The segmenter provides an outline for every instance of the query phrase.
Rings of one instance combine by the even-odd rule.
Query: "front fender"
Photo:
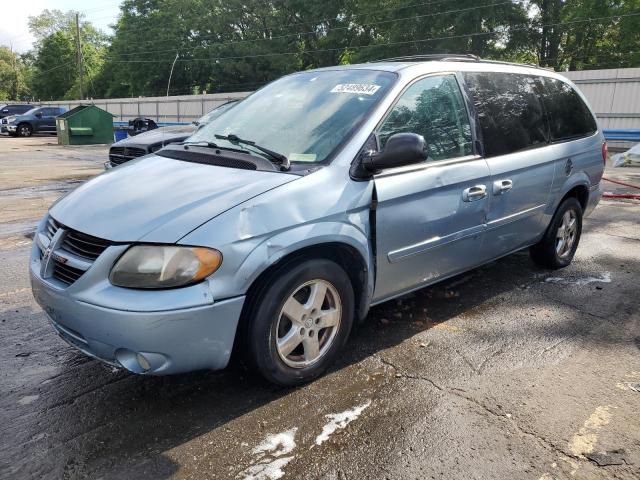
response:
[[[249,239],[229,245],[224,249],[225,258],[235,263],[235,268],[214,274],[209,280],[211,289],[216,298],[225,298],[247,293],[250,287],[261,274],[287,256],[303,249],[323,244],[336,243],[347,245],[357,251],[366,267],[366,284],[364,289],[367,306],[373,293],[374,279],[373,258],[369,242],[368,232],[349,222],[329,221],[301,225],[262,239],[258,244],[255,239]],[[236,263],[231,257],[243,258],[241,262]]]

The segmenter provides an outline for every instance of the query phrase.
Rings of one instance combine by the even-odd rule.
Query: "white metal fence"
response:
[[[56,105],[66,107],[70,109],[82,104],[91,103],[113,114],[116,121],[127,121],[139,117],[145,117],[163,123],[188,123],[196,120],[209,111],[229,101],[241,99],[247,96],[252,92],[235,92],[231,93],[161,97],[148,97],[130,98],[79,100],[47,102],[46,105]]]
[[[567,72],[562,74],[572,80],[586,96],[595,111],[601,126],[605,131],[609,145],[616,149],[626,149],[638,142],[638,131],[640,127],[640,68],[627,68],[623,69],[610,69]],[[633,138],[633,141],[616,140],[614,139]]]
[[[564,72],[563,75],[575,82],[587,97],[595,111],[602,127],[607,130],[619,130],[640,129],[640,68],[593,70]],[[246,97],[252,92],[235,92],[231,93],[162,97],[148,97],[47,102],[51,105],[59,105],[72,108],[82,103],[92,103],[112,113],[117,121],[127,121],[137,117],[147,117],[161,123],[189,123],[216,107],[228,101]],[[618,148],[630,146],[629,142],[616,142]]]

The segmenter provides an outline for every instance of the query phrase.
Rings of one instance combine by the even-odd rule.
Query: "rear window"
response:
[[[597,124],[592,114],[578,93],[568,84],[559,80],[548,78],[543,78],[542,98],[549,117],[551,133],[551,140],[556,141],[566,140],[593,135],[597,130]]]
[[[539,94],[542,87],[537,78],[530,75],[487,72],[469,72],[464,74],[465,81],[469,89],[476,108],[482,133],[486,157],[503,155],[538,146],[546,145],[549,140],[548,126]]]
[[[24,113],[28,111],[34,107],[31,105],[10,105],[6,108],[8,108],[10,112],[17,113]]]

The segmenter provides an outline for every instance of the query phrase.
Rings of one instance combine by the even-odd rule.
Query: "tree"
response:
[[[79,98],[78,58],[76,44],[75,12],[70,11],[64,13],[58,10],[45,10],[42,14],[36,17],[30,17],[29,22],[32,33],[38,38],[35,48],[33,66],[30,77],[32,95],[36,98],[44,100],[72,99]],[[81,53],[85,75],[85,92],[89,92],[96,97],[98,93],[93,86],[93,79],[97,77],[102,67],[106,45],[107,37],[88,22],[81,21],[80,32],[82,48]]]
[[[26,68],[21,58],[10,49],[0,45],[0,101],[14,100],[15,101],[23,99],[27,95],[27,90],[25,80]]]
[[[40,42],[51,35],[62,30],[72,31],[75,27],[75,12],[71,11],[63,12],[57,9],[50,10],[46,8],[40,15],[28,17],[28,26],[30,31],[34,36]]]
[[[640,0],[532,0],[537,12],[532,21],[534,32],[531,36],[531,42],[540,65],[552,67],[557,70],[595,68],[613,68],[637,66],[640,56],[640,18],[636,15],[640,7]]]
[[[535,63],[560,70],[571,69],[634,66],[640,61],[640,0],[435,0],[410,2],[395,0],[123,0],[113,36],[108,40],[86,22],[82,23],[83,53],[88,88],[95,97],[163,96],[174,64],[169,94],[252,90],[285,74],[300,70],[400,56],[435,53],[472,53],[485,58]],[[34,93],[39,96],[73,97],[78,95],[72,11],[47,10],[30,20],[30,26],[37,38],[33,75]],[[44,84],[48,72],[59,76],[56,88]]]

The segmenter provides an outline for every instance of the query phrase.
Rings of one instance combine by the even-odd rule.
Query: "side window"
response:
[[[410,86],[401,96],[376,133],[378,140],[379,149],[383,148],[388,138],[395,133],[417,133],[424,137],[428,147],[428,160],[436,160],[466,156],[472,154],[472,141],[470,125],[464,101],[454,75],[443,75],[426,77]]]
[[[535,77],[526,75],[492,72],[470,72],[463,75],[471,93],[478,115],[484,143],[486,157],[508,154],[548,143],[548,127],[539,95],[540,84]]]
[[[597,131],[597,126],[596,122],[587,106],[575,90],[569,85],[559,80],[548,78],[543,78],[542,98],[549,117],[551,132],[551,139],[554,141],[571,139],[591,135]]]

